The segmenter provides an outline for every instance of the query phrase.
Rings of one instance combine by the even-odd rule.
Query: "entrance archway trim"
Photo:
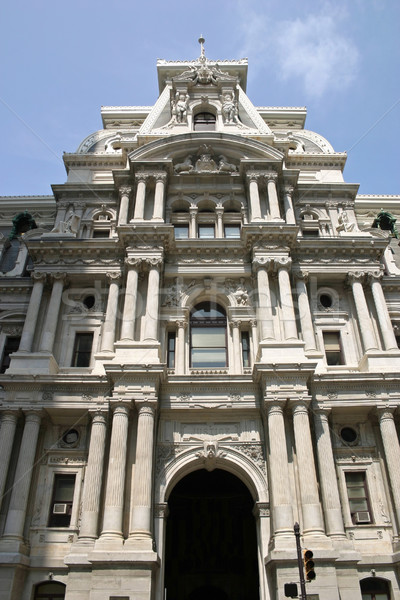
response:
[[[268,487],[266,477],[262,471],[249,457],[234,449],[223,444],[219,444],[217,453],[213,460],[212,469],[217,468],[225,470],[238,477],[246,486],[249,490],[255,503],[269,503]],[[207,468],[207,459],[204,453],[205,444],[200,446],[198,445],[186,449],[179,454],[163,467],[159,472],[155,488],[158,496],[155,500],[155,504],[160,504],[168,501],[168,498],[173,488],[183,477],[196,470]],[[210,440],[211,444],[215,443],[215,440]]]

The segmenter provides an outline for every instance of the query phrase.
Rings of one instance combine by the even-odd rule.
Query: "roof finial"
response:
[[[200,43],[201,49],[201,57],[205,57],[205,52],[204,48],[205,38],[204,38],[201,33],[199,40],[198,38],[198,42]]]

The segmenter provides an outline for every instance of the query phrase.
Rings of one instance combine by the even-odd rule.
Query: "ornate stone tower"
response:
[[[205,600],[276,600],[284,597],[284,584],[299,579],[293,524],[299,521],[303,546],[314,553],[316,579],[306,587],[313,599],[399,598],[400,452],[398,435],[400,354],[396,338],[400,309],[395,220],[399,212],[399,197],[357,196],[358,186],[343,181],[346,154],[336,152],[325,138],[304,128],[305,108],[255,107],[246,94],[247,60],[213,62],[205,56],[203,37],[198,60],[177,62],[157,61],[160,96],[153,107],[103,107],[103,129],[87,137],[73,154],[63,155],[69,179],[53,187],[54,197],[1,198],[0,343],[2,350],[0,452],[0,600]]]

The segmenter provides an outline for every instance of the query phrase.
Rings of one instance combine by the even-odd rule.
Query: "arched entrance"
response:
[[[258,600],[259,596],[256,526],[252,511],[254,502],[249,491],[242,481],[227,471],[216,469],[210,472],[204,469],[190,473],[179,482],[172,491],[168,500],[169,512],[166,531],[165,582],[167,600]]]

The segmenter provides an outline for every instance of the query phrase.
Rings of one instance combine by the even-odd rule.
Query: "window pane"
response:
[[[90,361],[93,342],[93,332],[85,333],[77,333],[75,339],[72,363],[72,367],[87,367],[90,365]]]
[[[198,234],[200,239],[209,238],[214,238],[215,234],[215,232],[214,225],[199,225],[198,230]]]
[[[192,346],[197,348],[198,347],[202,348],[213,347],[211,348],[220,347],[225,347],[225,328],[205,327],[202,328],[198,327],[192,327]]]
[[[192,367],[226,367],[226,353],[225,348],[192,348]]]
[[[184,225],[177,225],[175,226],[174,227],[175,239],[187,239],[189,231],[188,226]]]
[[[204,319],[220,317],[225,319],[225,313],[219,306],[213,305],[209,302],[205,302],[197,306],[192,314],[191,319]]]
[[[238,225],[226,225],[225,228],[225,237],[231,239],[236,238],[234,239],[240,238],[240,226]]]

